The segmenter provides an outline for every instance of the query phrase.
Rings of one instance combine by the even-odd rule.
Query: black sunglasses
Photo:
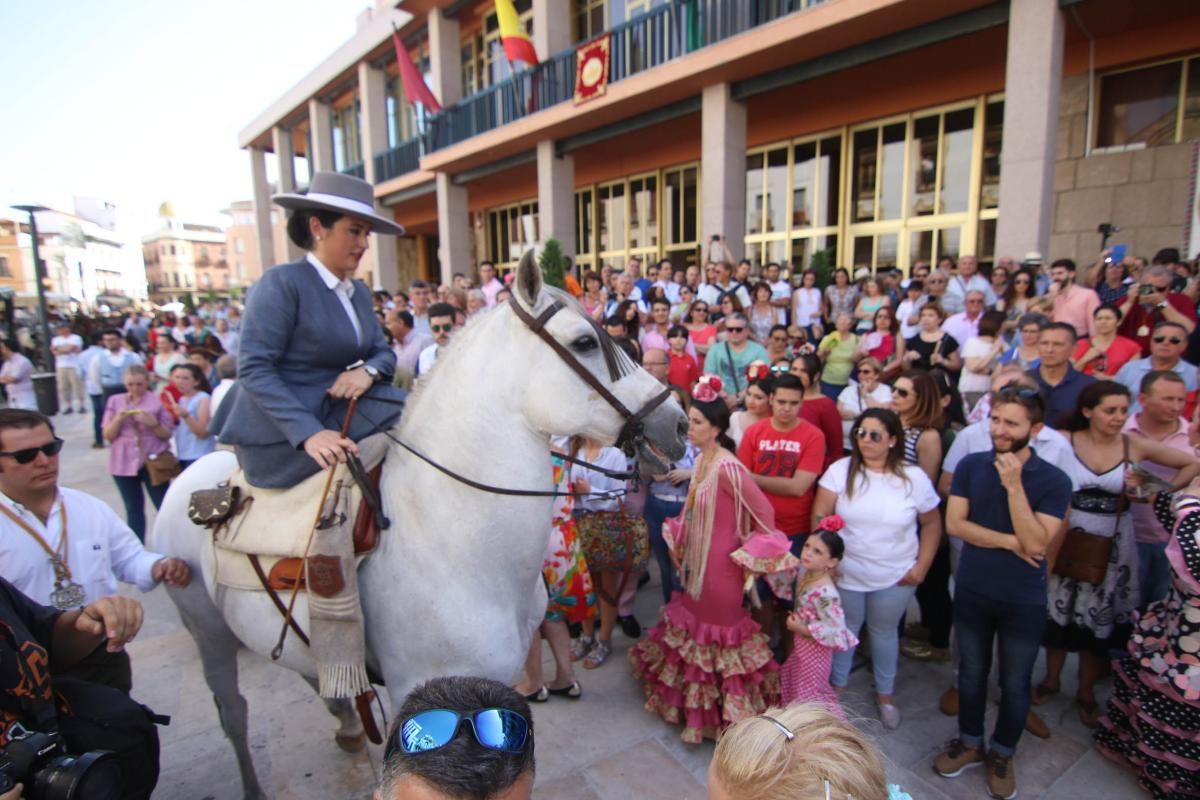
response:
[[[856,437],[861,440],[864,439],[868,439],[874,443],[878,443],[882,442],[884,438],[884,434],[880,431],[868,430],[864,428],[858,428],[856,431]]]
[[[726,331],[732,333],[742,332],[746,330],[745,326],[726,326]]]
[[[898,396],[904,398],[909,397],[912,393],[912,391],[908,389],[897,387],[893,388],[893,393]]]
[[[38,447],[34,447],[10,452],[0,452],[0,457],[11,457],[19,464],[28,464],[35,460],[38,454],[41,453],[49,457],[57,456],[61,450],[64,444],[64,440],[57,437],[50,442]]]
[[[1168,340],[1171,344],[1176,345],[1183,343],[1183,339],[1174,336],[1168,337],[1163,335],[1153,336],[1153,343],[1162,343]]]
[[[997,398],[1006,398],[1017,397],[1026,400],[1031,400],[1040,395],[1040,391],[1034,388],[1017,385],[1010,385],[1001,388],[996,393]]]

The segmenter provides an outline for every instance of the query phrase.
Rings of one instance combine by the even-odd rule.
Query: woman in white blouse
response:
[[[802,278],[802,285],[793,292],[791,300],[791,323],[803,329],[810,341],[819,341],[823,333],[821,325],[822,309],[822,298],[820,290],[816,286],[817,274],[811,269],[804,272]]]

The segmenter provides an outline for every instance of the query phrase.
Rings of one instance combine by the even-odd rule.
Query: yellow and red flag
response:
[[[501,38],[507,59],[511,62],[522,61],[530,65],[537,65],[539,61],[532,41],[520,22],[519,17],[512,0],[495,0],[495,7]]]

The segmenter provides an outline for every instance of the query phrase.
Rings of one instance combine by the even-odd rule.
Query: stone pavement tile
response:
[[[938,788],[931,784],[930,780],[940,780],[935,775],[920,776],[893,761],[884,754],[883,760],[888,783],[897,785],[915,800],[948,800],[947,796]]]
[[[689,770],[694,778],[703,785],[707,785],[707,777],[708,767],[713,755],[715,743],[709,740],[696,745],[684,743],[679,736],[682,727],[676,726],[668,726],[662,721],[663,731],[657,737],[659,741],[675,758]]]
[[[1133,774],[1114,764],[1094,749],[1090,749],[1051,786],[1046,796],[1058,798],[1087,798],[1091,800],[1125,800],[1129,798],[1148,797],[1141,790]]]
[[[589,783],[601,800],[687,800],[703,800],[707,794],[703,785],[654,737],[632,745],[626,749],[593,764],[585,772]]]
[[[562,777],[545,783],[541,783],[540,776],[533,793],[534,800],[601,800],[600,796],[589,786],[586,776],[580,771]]]

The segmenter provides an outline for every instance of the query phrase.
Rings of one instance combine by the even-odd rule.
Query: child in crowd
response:
[[[879,752],[866,736],[853,725],[816,704],[800,704],[784,708],[770,708],[764,714],[744,719],[729,728],[716,746],[708,772],[708,800],[795,800],[799,798],[806,800],[913,800],[897,785],[887,783],[885,770]]]
[[[804,544],[800,559],[802,567],[794,591],[795,609],[787,618],[787,628],[795,634],[792,652],[781,669],[782,699],[785,704],[812,702],[824,704],[837,715],[844,716],[829,680],[833,651],[850,649],[858,644],[857,637],[847,629],[839,595],[834,583],[833,574],[845,550],[844,542],[836,531],[836,515],[823,519],[821,526]]]

